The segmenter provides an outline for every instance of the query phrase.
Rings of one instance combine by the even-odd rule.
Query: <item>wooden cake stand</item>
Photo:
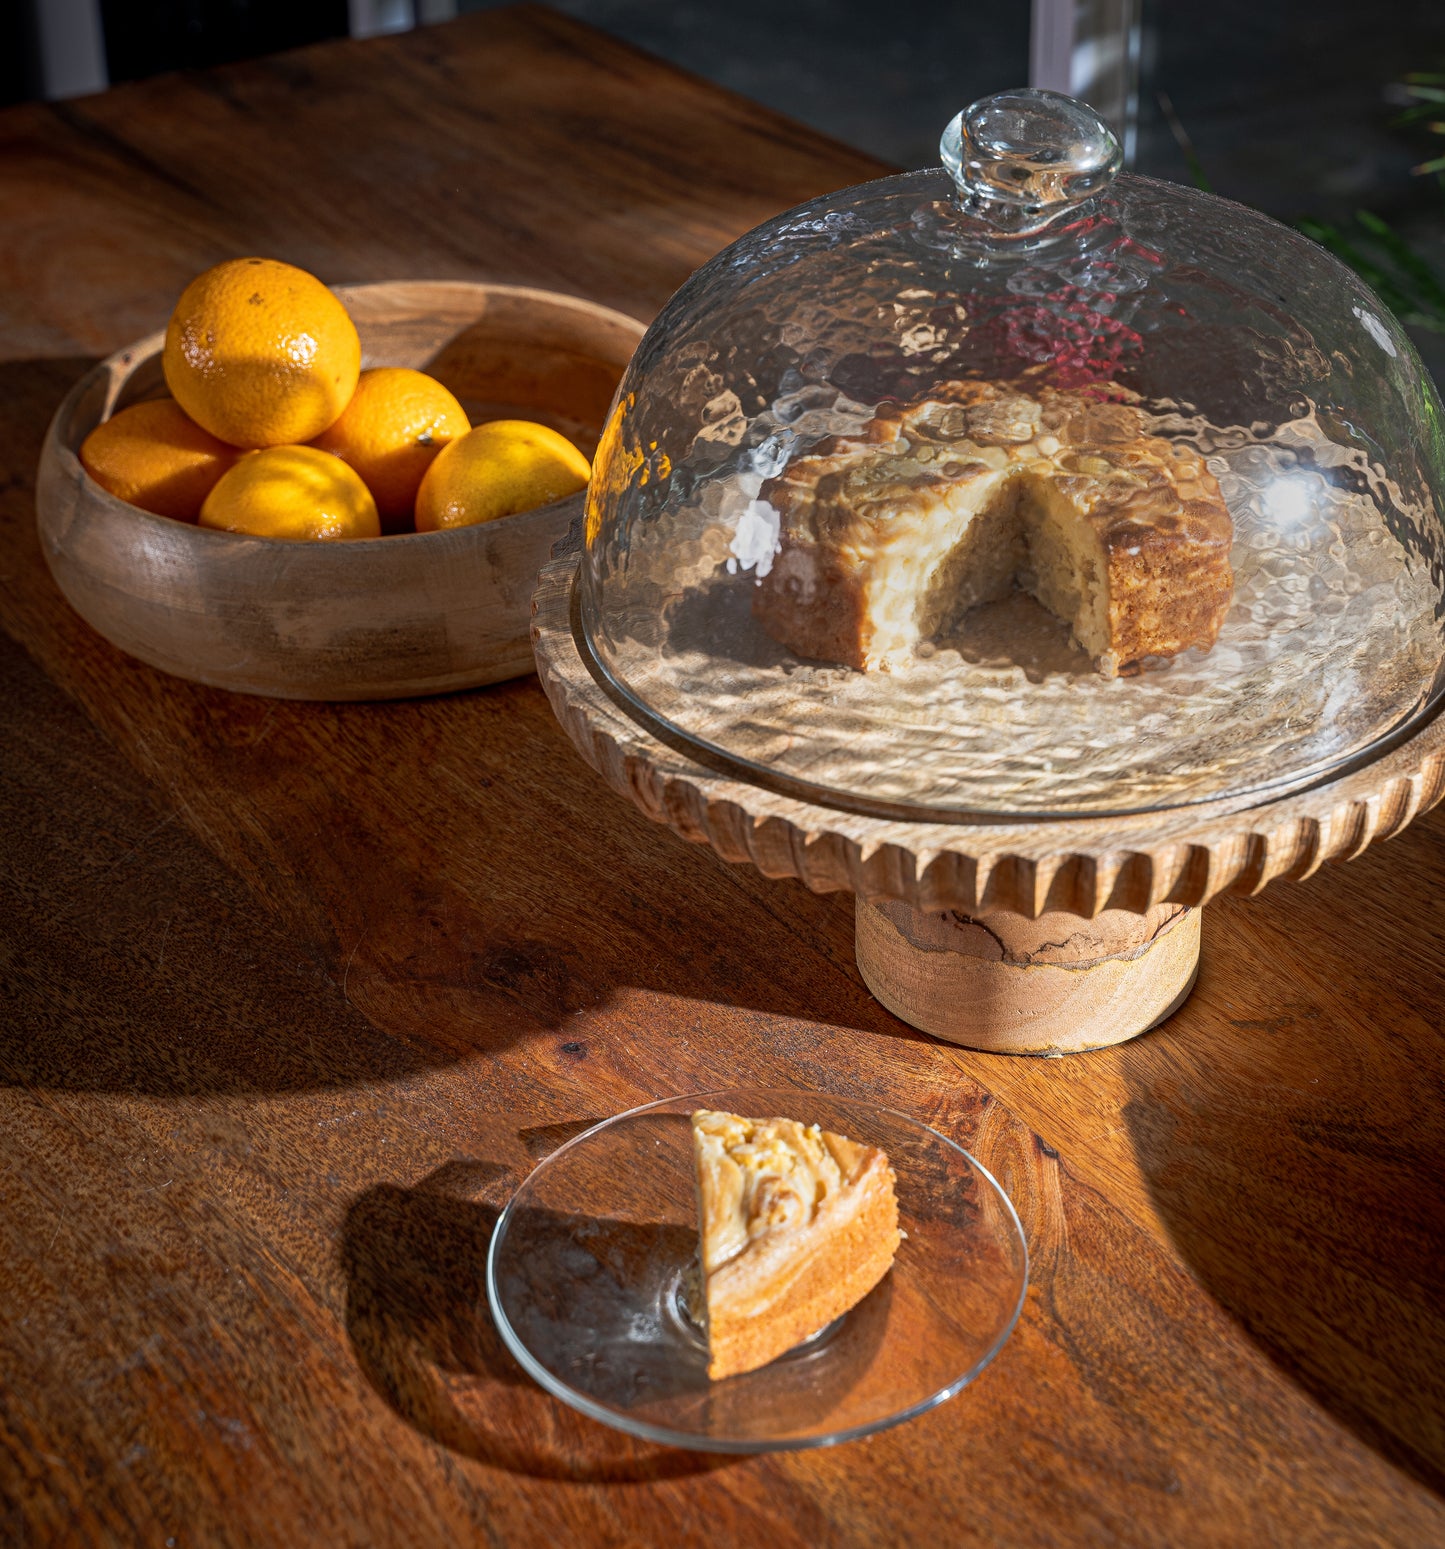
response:
[[[1201,905],[1222,892],[1255,894],[1273,879],[1306,877],[1325,861],[1356,857],[1370,842],[1390,837],[1445,795],[1445,716],[1438,715],[1400,745],[1360,771],[1273,801],[1255,796],[1129,817],[968,824],[887,821],[797,799],[711,768],[640,722],[602,678],[580,626],[574,595],[579,556],[572,552],[543,568],[533,606],[533,644],[541,683],[559,720],[584,758],[620,794],[688,840],[711,845],[726,861],[750,862],[768,877],[795,877],[816,892],[850,889],[855,895],[858,968],[874,996],[903,1020],[942,1039],[987,1051],[1052,1055],[1121,1043],[1166,1019],[1187,997],[1198,971]]]

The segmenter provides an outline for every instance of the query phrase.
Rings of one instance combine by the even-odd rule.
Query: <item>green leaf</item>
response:
[[[1405,127],[1415,124],[1437,112],[1440,104],[1432,102],[1419,104],[1405,110],[1389,120],[1390,127]]]
[[[1193,185],[1202,192],[1213,193],[1213,188],[1189,135],[1178,115],[1168,94],[1161,91],[1157,95],[1158,104],[1174,139],[1184,158]]]
[[[1192,182],[1199,191],[1210,193],[1214,192],[1212,184],[1204,170],[1203,165],[1197,155],[1189,154],[1186,159]]]
[[[1390,309],[1402,318],[1406,312],[1415,310],[1415,303],[1399,286],[1393,276],[1353,244],[1336,227],[1309,219],[1298,221],[1298,228],[1352,268],[1377,294]]]
[[[1374,236],[1404,274],[1414,281],[1419,295],[1431,312],[1438,310],[1445,319],[1445,285],[1434,271],[1384,219],[1370,211],[1356,211],[1356,221]]]

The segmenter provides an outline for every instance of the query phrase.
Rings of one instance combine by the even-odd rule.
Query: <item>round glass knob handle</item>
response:
[[[1105,189],[1122,166],[1122,149],[1116,136],[1100,116],[1084,102],[1052,91],[1030,88],[995,94],[976,101],[949,124],[940,143],[942,159],[956,183],[963,212],[1003,235],[1022,235],[1041,230],[1062,214]]]

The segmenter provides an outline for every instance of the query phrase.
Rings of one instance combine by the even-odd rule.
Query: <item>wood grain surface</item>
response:
[[[284,257],[336,282],[445,276],[556,287],[645,319],[721,243],[792,202],[877,172],[866,160],[540,9],[524,8],[0,115],[0,623],[0,822],[0,1540],[21,1544],[1157,1544],[1431,1544],[1445,1542],[1445,1193],[1438,1184],[1445,1145],[1445,818],[1439,809],[1352,863],[1205,910],[1204,966],[1194,997],[1161,1029],[1113,1050],[1048,1062],[971,1054],[912,1033],[870,997],[852,966],[852,902],[729,865],[644,819],[577,758],[532,680],[434,700],[334,706],[231,696],[140,667],[87,630],[48,580],[34,531],[33,470],[53,408],[93,360],[157,327],[194,271],[240,252]],[[1016,1335],[976,1385],[916,1422],[839,1449],[734,1461],[637,1445],[549,1400],[505,1357],[483,1307],[482,1263],[490,1226],[519,1176],[581,1124],[651,1097],[740,1081],[814,1086],[906,1108],[974,1148],[1012,1192],[1029,1238],[1035,1279]]]

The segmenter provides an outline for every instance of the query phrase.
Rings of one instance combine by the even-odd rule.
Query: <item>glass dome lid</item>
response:
[[[1310,240],[1253,211],[1177,185],[1124,175],[1111,131],[1082,103],[1032,89],[983,99],[948,126],[941,168],[881,179],[810,202],[757,227],[699,270],[656,318],[623,380],[594,465],[579,591],[580,622],[597,667],[643,721],[711,766],[806,799],[882,816],[947,821],[1130,813],[1226,798],[1261,802],[1380,755],[1436,709],[1445,683],[1445,441],[1439,400],[1408,338],[1356,276]]]

